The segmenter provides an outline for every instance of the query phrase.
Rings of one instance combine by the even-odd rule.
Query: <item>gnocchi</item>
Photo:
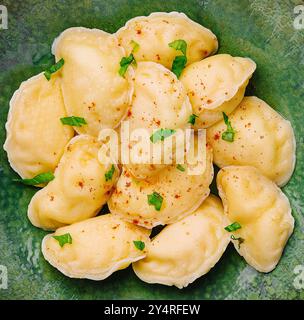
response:
[[[165,227],[150,243],[147,250],[147,256],[143,259],[137,262],[133,263],[133,269],[138,277],[142,280],[148,283],[158,283],[171,286],[174,285],[180,289],[187,286],[198,278],[207,273],[220,259],[230,241],[229,234],[223,229],[227,226],[228,221],[224,214],[221,202],[217,197],[210,195],[195,212],[175,223]]]
[[[223,201],[225,213],[232,224],[236,220],[242,227],[234,232],[234,238],[233,242],[236,249],[252,267],[261,272],[269,272],[273,270],[279,261],[286,243],[294,228],[294,220],[292,216],[289,201],[282,191],[271,181],[260,173],[256,168],[248,166],[229,166],[220,170],[217,177],[217,185],[219,190],[219,194]]]
[[[95,216],[111,195],[111,190],[117,179],[119,174],[119,169],[115,166],[111,179],[107,181],[105,174],[111,169],[111,165],[104,165],[98,162],[98,155],[100,144],[93,137],[86,135],[79,135],[72,139],[67,146],[63,156],[60,161],[58,167],[55,172],[55,179],[44,188],[35,194],[29,205],[28,212],[28,216],[33,225],[48,230],[54,230],[65,225],[70,224]]]
[[[64,151],[65,146],[74,135],[74,131],[71,127],[63,126],[59,119],[66,116],[65,108],[60,87],[60,82],[57,76],[54,76],[50,82],[46,80],[42,73],[22,83],[20,87],[14,94],[10,102],[10,106],[8,118],[6,125],[7,137],[4,145],[11,167],[23,178],[31,178],[43,172],[54,171]]]
[[[146,257],[146,250],[140,250],[135,246],[133,241],[140,241],[144,243],[148,246],[149,242],[149,230],[135,226],[116,217],[110,214],[100,216],[82,221],[75,224],[57,229],[55,233],[47,235],[43,240],[42,245],[42,252],[46,260],[66,276],[74,278],[84,278],[94,280],[102,280],[108,277],[114,272],[128,267],[131,263]],[[61,247],[58,242],[53,236],[61,236],[69,233],[72,242]]]
[[[295,138],[291,124],[262,100],[256,97],[245,97],[241,103],[229,117],[235,131],[236,135],[233,143],[227,142],[220,138],[226,127],[224,121],[221,121],[207,129],[207,140],[212,146],[214,154],[214,163],[221,168],[230,165],[248,165],[253,166],[260,170],[263,174],[281,186],[287,183],[291,176],[295,165]]]
[[[123,48],[119,46],[115,36],[97,29],[75,28],[71,28],[64,31],[55,41],[53,45],[53,52],[58,60],[63,58],[65,62],[61,71],[63,96],[68,115],[82,117],[86,120],[87,125],[74,128],[78,133],[89,134],[97,137],[101,128],[113,128],[117,126],[125,115],[130,104],[133,92],[132,81],[128,81],[127,77],[132,75],[133,68],[130,66],[126,77],[121,77],[118,72],[120,60],[124,57],[125,53]]]
[[[234,57],[227,54],[219,54],[192,64],[185,68],[180,79],[186,88],[191,103],[194,111],[198,118],[195,124],[195,128],[207,128],[222,119],[222,112],[229,114],[235,109],[244,97],[246,87],[252,75],[256,68],[255,62],[248,58]]]
[[[210,30],[191,20],[184,13],[173,12],[167,13],[162,12],[158,13],[153,13],[146,17],[137,17],[128,21],[126,25],[116,32],[119,42],[125,49],[128,55],[133,51],[133,41],[139,44],[138,50],[134,54],[137,61],[151,61],[159,63],[170,69],[175,56],[179,54],[177,51],[169,47],[169,43],[179,39],[184,39],[187,43],[187,56],[188,64],[195,62],[215,53],[218,48],[218,42],[216,37]]]
[[[200,174],[195,175],[191,175],[178,169],[176,165],[171,165],[166,167],[157,174],[143,180],[137,180],[124,168],[122,173],[117,183],[116,188],[109,200],[108,205],[111,213],[118,215],[126,220],[147,228],[151,228],[158,225],[171,224],[187,215],[191,214],[196,209],[197,209],[210,192],[209,186],[213,178],[212,151],[209,146],[206,153],[205,167]],[[149,197],[154,196],[161,199],[162,204],[159,210],[149,203]],[[202,163],[197,164],[202,166]]]

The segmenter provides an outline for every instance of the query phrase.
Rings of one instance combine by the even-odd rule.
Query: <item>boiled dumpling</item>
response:
[[[174,285],[181,289],[208,272],[217,263],[224,252],[230,240],[228,232],[224,229],[228,223],[227,219],[224,215],[221,201],[216,196],[209,196],[195,212],[179,221],[171,225],[167,226],[152,240],[147,249],[147,257],[133,264],[133,268],[137,276],[142,280],[148,283],[158,283],[166,285]]]
[[[219,122],[206,130],[208,142],[212,145],[214,154],[214,162],[221,168],[230,165],[248,165],[256,167],[266,176],[275,182],[279,185],[284,185],[288,181],[292,174],[295,164],[295,138],[291,124],[263,101],[256,97],[245,97],[244,99],[234,112],[228,117],[236,134],[233,142],[227,142],[221,138],[222,133],[227,129],[224,121]]]
[[[222,112],[229,114],[234,110],[244,97],[245,90],[249,80],[256,68],[256,64],[249,58],[233,57],[227,54],[219,54],[214,56],[192,64],[185,68],[180,79],[186,88],[193,108],[194,113],[198,116],[195,123],[195,128],[206,128],[210,126],[223,118]]]
[[[137,129],[144,129],[149,134],[148,139],[148,144],[145,144],[148,148],[150,143],[149,137],[155,130],[164,129],[184,129],[189,127],[188,120],[192,113],[192,108],[185,89],[182,84],[173,73],[161,65],[153,62],[139,62],[135,71],[134,82],[134,95],[131,108],[126,119],[128,123],[131,134]],[[132,158],[130,158],[131,164],[127,165],[128,169],[136,178],[142,179],[154,174],[166,166],[159,164],[140,164],[132,163]],[[132,143],[130,143],[130,152],[135,152]],[[137,152],[143,152],[139,147]],[[152,163],[152,158],[148,163]]]
[[[217,177],[217,186],[224,205],[225,213],[230,221],[230,223],[238,222],[242,227],[233,233],[233,242],[236,249],[252,267],[261,272],[269,272],[273,270],[279,261],[286,243],[294,228],[294,220],[291,214],[291,208],[288,199],[274,182],[263,176],[256,168],[247,166],[229,166],[220,170]]]
[[[125,49],[128,55],[134,50],[134,42],[139,45],[138,49],[133,53],[137,61],[153,61],[161,64],[168,68],[171,68],[173,60],[179,53],[168,45],[176,40],[184,40],[187,44],[187,58],[189,64],[204,58],[215,53],[218,48],[218,42],[216,36],[208,29],[188,18],[185,14],[174,12],[168,13],[162,12],[160,13],[153,13],[148,16],[137,17],[128,21],[125,26],[118,30],[117,35],[120,43]]]
[[[127,77],[123,77],[119,75],[120,61],[125,55],[124,49],[118,46],[117,40],[115,36],[97,29],[75,28],[70,28],[63,32],[55,41],[53,45],[53,50],[57,60],[63,58],[65,62],[61,70],[63,95],[67,110],[69,116],[74,116],[83,117],[88,124],[81,127],[74,127],[78,133],[87,133],[97,137],[101,128],[113,128],[119,125],[121,120],[125,115],[132,98],[132,81],[128,82],[128,73],[132,75],[132,65],[128,69]]]
[[[79,135],[72,139],[67,146],[63,156],[60,161],[58,167],[55,172],[55,179],[44,188],[35,194],[30,203],[28,210],[28,216],[33,225],[45,229],[52,230],[65,225],[70,224],[95,216],[110,196],[112,187],[116,181],[119,174],[119,169],[115,166],[110,164],[106,165],[101,164],[98,160],[98,153],[101,145],[93,137],[86,135]]]
[[[149,230],[134,225],[124,221],[110,214],[106,214],[98,217],[93,218],[65,227],[60,228],[53,234],[48,235],[43,239],[42,246],[42,251],[44,256],[47,261],[65,275],[74,278],[85,278],[93,280],[102,280],[110,276],[114,272],[126,268],[133,262],[141,259],[146,256],[146,250],[142,248],[138,249],[133,242],[143,242],[147,247],[149,243]],[[62,246],[59,243],[53,236],[63,236],[69,235],[70,241]]]
[[[168,166],[156,174],[143,180],[137,180],[124,168],[122,174],[117,183],[116,188],[111,197],[108,203],[110,211],[133,223],[150,228],[159,225],[169,224],[174,222],[193,212],[209,194],[209,185],[211,184],[213,176],[212,151],[209,146],[206,149],[206,159],[197,162],[193,161],[191,165],[186,164],[182,165],[183,171],[179,170],[179,167],[175,165]],[[194,168],[202,169],[194,175],[188,173],[188,168]]]
[[[8,120],[6,124],[7,136],[4,148],[7,152],[8,157],[11,167],[23,178],[29,179],[41,173],[49,172],[53,172],[59,161],[63,153],[65,146],[74,135],[74,131],[71,127],[62,125],[60,118],[65,117],[66,113],[60,87],[60,80],[55,74],[49,82],[42,73],[22,83],[11,99]]]

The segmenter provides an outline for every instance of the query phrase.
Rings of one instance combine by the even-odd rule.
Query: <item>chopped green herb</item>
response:
[[[185,171],[185,169],[182,165],[178,164],[177,167],[177,169],[183,172]]]
[[[233,142],[234,140],[235,133],[234,129],[233,129],[230,121],[229,120],[228,116],[223,112],[223,115],[224,121],[227,127],[227,129],[226,131],[222,133],[222,139],[229,142]]]
[[[169,47],[173,48],[178,51],[180,51],[184,54],[181,56],[176,56],[172,64],[172,72],[179,78],[181,74],[187,63],[186,50],[187,52],[187,44],[185,40],[179,39],[180,40],[176,40],[168,44],[170,46]]]
[[[172,67],[172,72],[178,77],[176,78],[180,78],[180,76],[187,63],[187,57],[185,56],[176,56],[173,62]]]
[[[140,46],[138,43],[133,40],[132,39],[130,43],[133,47],[132,53],[135,53],[139,50]]]
[[[195,124],[196,118],[198,118],[198,116],[194,114],[190,115],[188,122],[189,123],[193,125]]]
[[[30,185],[34,186],[47,183],[51,181],[55,178],[54,174],[51,172],[45,172],[47,173],[42,173],[35,176],[34,178],[30,179],[15,179],[12,181],[20,182],[26,185]]]
[[[245,240],[243,238],[239,237],[238,238],[233,235],[231,235],[231,239],[234,240],[238,241],[238,247],[240,250],[240,246]]]
[[[114,172],[115,172],[115,166],[112,164],[111,168],[105,173],[105,177],[106,181],[112,180]]]
[[[67,233],[59,236],[53,236],[54,239],[57,240],[60,246],[61,247],[62,247],[66,244],[72,244],[72,238],[70,234],[71,233]]]
[[[170,43],[169,42],[169,47],[170,47],[178,51],[181,51],[186,57],[187,45],[187,44],[185,40],[179,39],[180,40],[176,40]]]
[[[45,71],[44,74],[47,80],[49,81],[51,79],[51,75],[56,72],[60,69],[61,69],[64,64],[64,60],[63,58],[58,61],[58,62],[54,64]]]
[[[225,227],[225,230],[229,232],[232,232],[237,230],[241,228],[241,225],[237,222],[235,222]]]
[[[120,66],[119,73],[120,76],[124,77],[127,70],[130,64],[135,63],[136,63],[136,61],[132,53],[127,57],[123,57],[120,62]]]
[[[160,211],[163,201],[163,197],[158,193],[156,192],[154,192],[146,197],[148,197],[148,203],[149,205],[153,205],[155,208],[155,210]]]
[[[80,117],[70,116],[72,117],[65,117],[60,119],[62,123],[62,124],[67,125],[78,127],[82,127],[80,126],[87,124],[86,120],[84,118]]]
[[[133,241],[133,242],[135,246],[138,250],[143,251],[145,247],[145,243],[141,241]]]
[[[173,129],[159,129],[150,136],[150,141],[153,143],[155,143],[159,141],[164,141],[164,139],[172,135],[177,131]]]

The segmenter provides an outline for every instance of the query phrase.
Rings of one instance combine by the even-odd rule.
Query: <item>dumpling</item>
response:
[[[269,272],[273,270],[279,261],[286,243],[294,228],[294,220],[291,214],[291,208],[288,199],[274,182],[263,176],[256,168],[247,166],[229,166],[220,170],[217,177],[217,185],[219,190],[219,194],[223,201],[225,213],[230,221],[230,223],[238,222],[242,227],[233,233],[233,242],[236,249],[252,267],[261,272]]]
[[[212,145],[214,154],[214,162],[221,168],[230,165],[248,165],[253,166],[260,170],[263,174],[281,186],[285,184],[290,178],[293,172],[295,164],[295,139],[293,130],[291,124],[262,100],[256,97],[245,97],[241,103],[229,117],[233,128],[236,132],[235,137],[233,142],[225,142],[221,137],[226,128],[224,121],[221,121],[207,129],[207,140]]]
[[[76,223],[70,226],[60,228],[53,234],[49,234],[43,239],[42,246],[42,253],[47,261],[65,275],[72,278],[85,278],[93,280],[102,280],[108,277],[116,271],[126,268],[133,262],[141,259],[146,256],[146,249],[141,250],[136,247],[133,241],[142,241],[147,247],[150,241],[149,237],[150,231],[132,224],[124,221],[110,214],[104,215]],[[62,246],[59,243],[53,236],[62,236],[65,235],[70,235],[70,241]]]
[[[119,171],[117,167],[113,165],[104,165],[99,162],[98,157],[98,153],[100,149],[100,144],[93,137],[86,135],[80,135],[73,138],[67,146],[63,156],[60,161],[58,167],[55,172],[55,179],[50,182],[47,186],[35,194],[29,205],[28,212],[28,216],[32,224],[43,229],[52,230],[65,225],[74,223],[95,216],[111,195],[111,190],[119,175]]]
[[[215,53],[218,48],[218,42],[216,37],[210,30],[191,20],[184,13],[173,12],[169,13],[162,12],[158,13],[153,13],[148,16],[136,17],[128,21],[124,27],[117,31],[119,43],[123,46],[129,55],[132,51],[134,46],[134,42],[139,45],[138,51],[132,53],[137,61],[153,61],[161,64],[170,69],[173,61],[176,56],[181,54],[174,49],[168,46],[172,41],[184,39],[187,43],[187,54],[188,64],[195,62]]]
[[[228,223],[227,219],[224,215],[221,201],[217,197],[210,195],[194,213],[173,224],[167,226],[152,240],[147,249],[147,257],[133,264],[133,268],[137,276],[142,280],[148,283],[158,283],[171,286],[174,285],[180,289],[187,286],[198,278],[207,273],[220,259],[230,241],[229,233],[224,229]]]
[[[131,175],[124,167],[115,189],[108,203],[111,213],[116,214],[129,221],[147,228],[151,228],[155,226],[173,223],[196,210],[208,195],[210,191],[209,187],[213,178],[212,151],[209,146],[206,149],[206,158],[202,161],[198,161],[196,165],[194,160],[191,165],[187,164],[182,165],[183,171],[179,170],[179,166],[173,165],[168,166],[156,174],[143,180],[138,180]],[[189,174],[188,169],[196,168],[201,169],[197,174]]]
[[[87,125],[74,128],[79,133],[86,133],[97,137],[101,128],[113,128],[119,125],[121,119],[125,116],[128,107],[131,101],[133,91],[132,86],[132,81],[128,82],[128,77],[133,73],[131,65],[128,69],[127,76],[123,77],[119,75],[120,61],[125,55],[124,49],[118,46],[116,37],[100,30],[77,27],[65,30],[55,41],[53,45],[53,52],[58,60],[63,58],[65,62],[61,70],[63,95],[68,115],[82,117],[86,120]]]
[[[139,62],[135,71],[134,82],[134,95],[131,108],[126,119],[128,123],[131,134],[136,129],[146,129],[150,136],[153,132],[153,129],[157,130],[162,129],[184,129],[189,127],[188,120],[192,113],[192,108],[185,89],[182,84],[173,73],[161,65],[153,62]],[[159,164],[154,165],[148,164],[139,164],[133,163],[130,158],[131,164],[127,165],[129,171],[137,178],[142,179],[154,174],[166,166]],[[130,152],[135,152],[132,143],[130,143]],[[142,151],[138,147],[138,152]]]
[[[214,56],[192,64],[185,68],[180,79],[186,88],[189,97],[195,114],[198,116],[195,123],[195,128],[206,128],[210,126],[223,118],[222,112],[228,114],[232,112],[243,99],[246,87],[252,75],[256,68],[256,64],[249,58],[233,57],[227,54],[219,54]]]
[[[62,125],[60,118],[65,117],[66,113],[60,87],[60,80],[55,74],[50,81],[46,80],[42,73],[22,83],[20,87],[14,94],[10,102],[10,108],[6,125],[7,137],[3,148],[6,150],[11,167],[23,178],[29,179],[41,173],[54,171],[63,153],[65,146],[74,135],[74,131],[71,127]]]

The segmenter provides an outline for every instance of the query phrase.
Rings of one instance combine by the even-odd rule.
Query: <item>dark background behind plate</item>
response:
[[[114,32],[130,18],[140,15],[147,15],[155,11],[178,11],[186,13],[189,17],[209,28],[217,35],[220,45],[220,51],[239,56],[247,56],[256,61],[258,68],[247,91],[263,99],[293,123],[297,140],[297,166],[293,178],[284,189],[291,202],[296,223],[295,231],[288,243],[278,267],[269,274],[262,274],[249,267],[230,245],[219,263],[205,276],[199,279],[184,290],[158,285],[149,285],[137,279],[131,268],[116,273],[106,280],[99,282],[66,278],[44,261],[40,249],[40,244],[45,232],[32,226],[26,217],[27,206],[36,189],[15,184],[12,179],[18,177],[8,165],[5,152],[1,149],[0,155],[0,265],[7,265],[9,280],[7,290],[0,290],[0,299],[181,299],[304,299],[304,289],[296,290],[293,284],[295,279],[294,268],[298,265],[304,265],[304,211],[303,207],[304,189],[303,171],[304,161],[303,145],[304,119],[304,30],[296,30],[293,26],[294,15],[293,8],[303,2],[284,0],[258,0],[254,1],[242,0],[207,0],[203,1],[193,0],[155,0],[151,1],[123,0],[102,1],[98,0],[70,1],[0,0],[0,4],[7,5],[9,16],[9,30],[0,30],[0,145],[3,145],[5,138],[5,125],[10,97],[23,81],[43,70],[43,65],[33,65],[36,58],[48,53],[53,40],[60,32],[69,27],[78,26],[99,28],[109,32]]]

